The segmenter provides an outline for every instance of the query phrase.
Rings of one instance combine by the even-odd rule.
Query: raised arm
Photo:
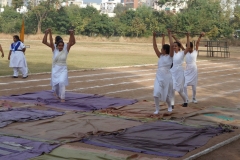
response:
[[[156,39],[156,34],[154,31],[153,36],[153,47],[156,54],[158,58],[159,58],[162,53],[160,52],[157,46]],[[162,41],[162,42],[162,47],[164,44],[163,45],[164,41]],[[163,38],[164,40],[164,35]]]
[[[49,32],[48,28],[45,32],[42,42],[44,44],[48,46],[49,47],[50,47],[50,43],[47,42],[47,39]]]
[[[173,35],[172,36],[177,43],[178,41],[181,45],[181,49],[184,50],[185,50],[185,49],[181,42]]]
[[[67,47],[67,51],[69,52],[71,47],[76,43],[75,39],[74,32],[73,30],[69,30],[70,36],[69,41]]]
[[[187,33],[187,46],[185,50],[184,49],[184,54],[187,54],[189,52],[190,48],[190,42],[189,37],[189,33]]]
[[[43,38],[42,43],[46,45],[52,49],[53,52],[54,49],[54,45],[52,44],[51,43],[52,36],[51,29],[47,29],[45,32],[45,34]],[[50,42],[50,44],[47,40],[49,34]]]
[[[0,44],[0,52],[2,53],[1,57],[3,58],[4,57],[4,53],[2,48]]]
[[[174,52],[173,45],[174,45],[172,37],[172,34],[170,30],[168,30],[168,34],[170,46],[170,53],[169,53],[171,58],[172,56],[173,58]]]
[[[54,45],[52,36],[52,32],[51,29],[48,29],[49,33],[50,46],[52,50],[53,52],[55,48]]]
[[[196,51],[198,51],[199,46],[201,38],[206,34],[203,32],[202,32],[199,37],[196,43]]]

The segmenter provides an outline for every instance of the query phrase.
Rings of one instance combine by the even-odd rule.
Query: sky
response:
[[[101,0],[83,0],[84,3],[90,2],[100,4],[101,2]]]

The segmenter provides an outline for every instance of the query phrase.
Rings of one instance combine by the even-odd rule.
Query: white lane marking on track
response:
[[[138,72],[153,71],[158,69],[147,69],[145,70],[136,70],[121,72],[111,72],[96,74],[83,75],[79,76],[69,76],[69,79],[74,78],[90,77],[95,76],[97,76],[101,75],[99,76],[106,75],[117,74],[132,73]],[[31,82],[44,81],[52,79],[50,78],[46,78],[42,79],[29,80],[23,81],[17,81],[5,83],[0,83],[0,85],[5,85],[15,83],[24,83]],[[230,66],[228,65],[220,65],[222,66],[211,67],[199,68],[199,70],[211,68],[211,69],[216,68],[227,66]],[[208,72],[211,73],[211,72],[212,71]],[[232,68],[235,69],[237,68]]]
[[[130,82],[124,82],[116,84],[111,84],[99,86],[94,86],[83,88],[79,88],[71,90],[67,90],[70,91],[75,91],[79,90],[90,89],[103,87],[114,86],[114,85],[129,84],[139,82],[141,81],[133,81],[132,81]],[[23,87],[11,89],[4,89],[0,90],[1,91],[7,91],[19,89],[24,89],[36,87],[46,87],[50,85],[36,85],[38,86],[33,86]],[[199,80],[204,79],[209,79],[213,78],[226,76],[240,74],[240,73],[232,73],[234,74],[229,74],[216,76],[201,78],[197,79]],[[226,70],[217,70],[217,71],[201,72],[201,74],[215,72],[224,71]],[[146,81],[155,80],[153,79],[149,79],[147,80],[146,79],[142,80],[142,81]],[[152,75],[150,74],[145,74],[148,75]],[[100,80],[96,80],[94,81],[98,81]],[[156,73],[151,73],[154,74]],[[87,82],[89,81],[84,81]],[[232,70],[231,68],[230,70]],[[93,81],[92,79],[91,81]]]
[[[92,71],[95,71],[107,69],[119,69],[123,68],[140,67],[155,66],[157,65],[155,64],[143,64],[141,65],[135,65],[127,66],[111,67],[96,68],[90,69],[85,69],[75,70],[71,70],[67,71],[70,73],[75,72]],[[34,73],[29,75],[38,75],[51,74],[51,72],[42,72],[40,73]],[[197,60],[197,63],[209,61],[219,61],[223,59],[216,59],[214,60]],[[0,76],[0,78],[9,77],[13,76],[11,75],[8,75],[4,76]],[[236,62],[234,61],[227,61],[229,62],[225,62],[223,63]],[[209,64],[204,64],[207,65]],[[218,64],[217,62],[216,64]]]
[[[103,94],[110,94],[124,92],[130,91],[137,90],[144,88],[153,88],[153,84],[152,86],[144,87],[142,87],[134,89],[128,89],[112,92],[108,92]],[[228,82],[215,83],[207,85],[203,85],[197,87],[199,88],[203,88],[216,85],[227,83],[231,83],[238,82],[240,79],[236,79],[238,80],[226,81]]]

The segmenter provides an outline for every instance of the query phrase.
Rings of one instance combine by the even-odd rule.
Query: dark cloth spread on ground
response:
[[[115,107],[129,105],[133,104],[137,102],[137,100],[129,99],[118,98],[110,97],[106,97],[102,95],[87,94],[68,92],[66,92],[66,96],[65,101],[66,102],[62,103],[55,97],[51,91],[43,91],[39,92],[31,93],[27,93],[20,95],[16,95],[6,96],[0,97],[0,100],[8,100],[18,102],[33,103],[39,105],[47,105],[50,107],[67,110],[86,111],[97,110],[106,108],[111,107]]]
[[[198,128],[189,126],[185,126],[177,123],[157,121],[157,122],[148,123],[138,126],[126,129],[125,131],[118,134],[105,135],[99,136],[93,136],[88,139],[84,139],[83,142],[89,144],[105,147],[136,152],[139,152],[148,154],[152,154],[161,156],[174,157],[183,157],[186,153],[206,144],[209,139],[215,136],[224,132],[223,128],[216,128],[210,127]]]
[[[55,144],[49,145],[51,144],[35,141],[29,140],[21,138],[10,137],[4,136],[0,136],[0,160],[25,160],[38,156],[42,155],[44,153],[48,153],[60,145],[57,144]]]
[[[27,108],[12,108],[14,109],[3,110],[5,111],[0,111],[0,128],[3,127],[7,126],[7,125],[12,123],[15,122],[23,122],[40,120],[53,118],[57,116],[60,116],[64,114],[63,112],[60,112],[48,110],[39,110]]]
[[[51,140],[58,141],[73,141],[80,140],[85,136],[103,133],[109,133],[117,131],[121,131],[128,128],[135,126],[142,125],[142,123],[140,122],[110,117],[91,115],[84,115],[84,114],[68,112],[63,116],[56,117],[52,119],[47,119],[39,121],[28,122],[24,123],[16,123],[5,127],[0,129],[0,133],[11,135],[9,134],[24,137],[29,137],[37,139],[46,140],[53,141]]]

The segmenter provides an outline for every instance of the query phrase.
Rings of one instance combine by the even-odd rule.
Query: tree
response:
[[[31,11],[36,15],[37,21],[38,22],[37,25],[37,34],[40,34],[41,33],[42,25],[43,21],[47,18],[49,13],[53,11],[53,10],[57,8],[54,8],[54,4],[57,4],[58,1],[56,0],[47,0],[45,1],[41,1],[40,4],[34,7],[35,6],[32,6]]]
[[[21,8],[19,7],[23,6],[24,3],[23,0],[12,0],[12,5],[15,10],[18,8]]]
[[[146,26],[143,21],[143,20],[138,17],[135,17],[132,21],[132,32],[136,34],[137,37],[142,34],[146,31]]]
[[[114,9],[114,14],[115,12],[117,17],[118,16],[127,11],[129,8],[130,7],[126,6],[122,5],[124,4],[118,3]]]
[[[0,17],[2,21],[2,23],[0,23],[1,28],[0,26],[2,32],[7,33],[16,33],[20,31],[21,26],[21,22],[22,18],[21,14],[17,12],[11,7],[5,7],[4,10],[5,8],[4,12],[2,12]]]

